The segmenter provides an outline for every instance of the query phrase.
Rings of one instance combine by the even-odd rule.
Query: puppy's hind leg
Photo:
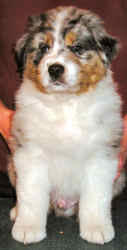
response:
[[[14,159],[15,164],[16,168],[17,180],[16,184],[17,200],[17,215],[15,223],[13,227],[12,232],[13,238],[25,244],[36,242],[40,241],[46,237],[46,223],[49,204],[49,188],[48,173],[48,169],[46,165],[46,161],[44,159],[42,151],[40,148],[34,145],[26,145],[15,152]]]

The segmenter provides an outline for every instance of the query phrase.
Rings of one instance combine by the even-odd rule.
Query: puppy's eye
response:
[[[39,48],[42,54],[48,52],[49,48],[49,45],[44,43],[41,43],[39,46]]]
[[[44,54],[48,52],[49,48],[50,48],[48,44],[42,43],[39,45],[39,49],[38,49],[35,57],[33,62],[34,62],[35,65],[38,65],[40,61],[44,55]]]
[[[82,54],[84,51],[83,46],[79,43],[73,46],[68,46],[72,52],[78,55],[82,55]]]
[[[86,59],[88,60],[92,59],[93,55],[92,54],[88,54],[87,56],[86,54]]]

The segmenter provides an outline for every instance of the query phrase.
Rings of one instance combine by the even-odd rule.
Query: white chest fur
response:
[[[81,114],[79,110],[78,104],[74,101],[70,101],[68,104],[64,103],[61,107],[57,106],[59,107],[53,109],[47,108],[46,112],[45,117],[47,117],[49,124],[50,127],[51,125],[53,130],[54,128],[54,134],[56,133],[57,136],[65,138],[69,138],[74,137],[72,138],[78,139],[81,137],[82,133],[82,126],[84,123],[84,122],[80,120],[83,120],[83,113]]]
[[[119,130],[121,133],[120,103],[121,104],[120,98],[114,91],[113,83],[110,77],[106,81],[100,82],[95,90],[79,96],[73,95],[47,95],[36,92],[38,91],[32,88],[32,84],[25,83],[20,90],[17,96],[17,110],[13,124],[13,132],[20,144],[24,145],[27,141],[37,152],[39,146],[44,155],[47,160],[41,163],[42,168],[48,165],[50,182],[52,186],[52,190],[57,190],[57,198],[61,197],[69,199],[76,200],[78,195],[80,185],[82,178],[82,174],[88,164],[87,163],[92,156],[96,154],[100,149],[107,153],[107,147],[110,147],[115,141],[119,140]],[[23,133],[16,132],[20,130]]]

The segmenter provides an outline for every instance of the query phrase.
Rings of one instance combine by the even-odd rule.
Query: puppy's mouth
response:
[[[50,84],[49,89],[53,90],[51,91],[60,92],[66,92],[64,91],[68,90],[69,87],[67,83],[63,81],[59,81],[58,80],[54,81],[51,81]]]
[[[52,84],[55,86],[64,86],[62,87],[66,86],[66,83],[61,81],[54,81]]]
[[[78,85],[74,86],[71,86],[67,83],[63,81],[60,81],[56,80],[58,81],[53,81],[49,82],[49,84],[46,89],[48,89],[46,90],[50,93],[75,93],[79,88],[79,86]]]

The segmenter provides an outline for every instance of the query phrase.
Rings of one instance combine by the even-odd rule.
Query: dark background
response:
[[[120,42],[122,47],[118,56],[113,63],[112,69],[113,69],[115,79],[118,83],[119,88],[119,92],[123,99],[123,116],[127,111],[127,82],[126,78],[127,72],[127,64],[126,60],[127,56],[127,0],[74,0],[66,0],[62,1],[58,0],[7,0],[0,0],[0,99],[10,108],[14,108],[14,94],[16,90],[20,85],[20,81],[16,72],[16,67],[13,56],[12,52],[12,48],[16,40],[23,34],[25,25],[27,21],[27,17],[32,15],[36,15],[41,13],[50,8],[53,8],[59,5],[76,5],[77,7],[89,9],[100,15],[104,19],[105,25],[107,29],[112,35],[117,37]],[[4,140],[0,136],[0,171],[6,171],[7,161],[7,157],[8,151]],[[4,182],[6,183],[6,177]]]

